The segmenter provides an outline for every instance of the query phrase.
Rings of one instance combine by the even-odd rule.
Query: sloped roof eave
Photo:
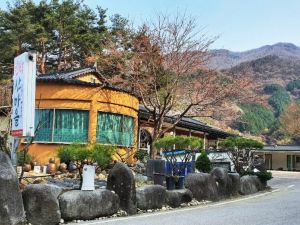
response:
[[[229,133],[222,130],[217,129],[204,124],[199,121],[190,119],[186,120],[184,120],[188,118],[183,118],[183,120],[179,121],[177,125],[179,127],[207,133],[211,135],[220,137],[225,138],[231,136],[236,136],[233,134]],[[140,118],[145,119],[149,119],[150,117],[150,113],[142,106],[140,106],[140,111],[139,109],[140,114]],[[166,116],[164,121],[166,122],[170,122],[170,123],[174,122],[174,118],[173,118],[170,116]]]

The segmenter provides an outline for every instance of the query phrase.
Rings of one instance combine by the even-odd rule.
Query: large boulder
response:
[[[166,194],[166,201],[167,205],[168,205],[174,208],[178,207],[183,203],[187,203],[193,200],[193,195],[191,191],[187,189],[181,189],[179,190],[167,190]]]
[[[22,195],[19,188],[19,184],[17,175],[11,163],[11,161],[6,153],[0,151],[0,225],[17,225],[25,223],[25,216],[23,204]]]
[[[258,177],[253,175],[245,175],[247,176],[242,176],[240,180],[240,192],[242,195],[246,195],[255,193],[263,189],[263,186]]]
[[[33,225],[45,225],[43,224],[51,225],[55,225],[59,223],[61,219],[61,215],[59,206],[58,197],[62,192],[62,188],[53,185],[41,184],[33,184],[27,186],[23,192],[23,197],[24,207],[26,212],[26,216],[29,223]]]
[[[217,167],[211,171],[211,176],[215,179],[217,186],[218,192],[220,197],[227,197],[231,195],[231,189],[232,183],[230,178],[229,178],[227,170],[225,168]]]
[[[107,189],[112,190],[119,196],[120,200],[120,208],[127,212],[130,216],[137,213],[136,192],[135,181],[134,176],[131,170],[125,164],[118,162],[117,162],[114,167],[110,170],[107,181]]]
[[[100,217],[104,216],[108,216],[112,215],[118,211],[119,207],[119,197],[114,193],[108,190],[99,189],[94,191],[87,191],[75,190],[66,192],[60,195],[59,200],[60,207],[61,211],[61,215],[64,220],[68,221],[77,219],[78,220],[89,220]]]
[[[138,187],[136,191],[137,203],[137,207],[142,210],[155,209],[163,208],[162,207],[166,201],[166,190],[163,186],[159,185],[148,185],[139,188]]]
[[[185,180],[185,187],[191,191],[192,192],[194,199],[195,197],[198,201],[205,200],[210,200],[214,201],[219,199],[217,186],[215,181],[211,175],[206,173],[189,173]]]
[[[240,175],[237,173],[229,173],[228,175],[231,181],[231,195],[238,195],[240,188]]]
[[[146,175],[151,179],[152,179],[154,174],[156,173],[157,174],[165,175],[166,173],[166,164],[165,160],[157,159],[149,159],[147,162],[146,171]]]

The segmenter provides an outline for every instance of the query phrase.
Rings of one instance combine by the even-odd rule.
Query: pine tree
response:
[[[207,153],[203,150],[199,156],[197,158],[195,164],[196,169],[201,172],[208,173],[211,171],[212,167],[210,160],[208,157]]]
[[[101,54],[107,41],[109,32],[105,23],[106,11],[98,7],[98,13],[95,12],[81,1],[71,0],[62,1],[56,0],[47,1],[43,0],[36,5],[32,0],[27,1],[23,0],[15,0],[14,4],[8,5],[8,10],[0,10],[0,57],[1,69],[3,64],[12,64],[14,57],[25,51],[33,49],[37,51],[37,61],[40,73],[45,73],[60,70],[65,70],[92,64],[93,60],[87,60],[92,56]]]

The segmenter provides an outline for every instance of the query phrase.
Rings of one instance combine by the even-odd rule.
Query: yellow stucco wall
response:
[[[50,83],[42,83],[38,82],[36,90],[36,108],[45,109],[72,109],[89,110],[89,120],[88,141],[92,143],[96,141],[96,137],[97,115],[98,111],[117,113],[133,117],[134,119],[134,144],[133,151],[137,150],[138,134],[138,111],[139,103],[138,99],[134,96],[124,92],[104,88],[87,86],[70,84]],[[34,156],[35,160],[42,164],[46,164],[50,158],[56,158],[57,150],[61,144],[57,143],[35,143],[30,146],[29,153]]]

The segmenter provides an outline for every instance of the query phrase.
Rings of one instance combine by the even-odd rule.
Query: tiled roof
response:
[[[235,136],[234,135],[224,131],[222,129],[215,127],[211,126],[200,121],[195,119],[184,117],[177,125],[177,127],[179,127],[194,130],[207,133],[211,135],[214,135],[219,137],[224,138],[231,136]],[[146,119],[150,118],[151,116],[149,112],[147,110],[143,105],[140,105],[140,110],[139,108],[140,116],[141,118]],[[165,118],[165,122],[170,122],[171,124],[173,120],[174,122],[174,118],[171,116],[166,116]]]
[[[261,150],[266,151],[275,151],[273,152],[280,151],[300,151],[300,146],[298,145],[267,145]]]
[[[74,80],[74,78],[90,73],[91,73],[95,74],[103,83],[105,80],[105,79],[95,68],[91,67],[86,67],[88,68],[77,69],[79,70],[66,71],[62,71],[49,74],[42,74],[37,77],[37,80]]]
[[[137,96],[130,91],[114,86],[106,81],[106,80],[95,68],[91,67],[86,67],[88,68],[77,69],[79,70],[65,71],[57,72],[49,74],[42,74],[38,76],[37,77],[37,81],[42,82],[50,82],[63,83],[80,85],[87,86],[98,87],[102,87],[108,89],[114,90],[127,93],[137,97]],[[76,79],[74,78],[91,73],[97,76],[102,83],[97,83],[87,82]]]

